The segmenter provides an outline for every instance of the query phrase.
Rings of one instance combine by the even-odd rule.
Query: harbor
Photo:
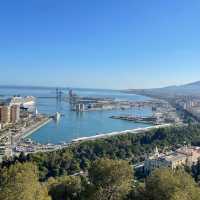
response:
[[[29,139],[24,139],[19,145],[15,147],[15,149],[13,153],[16,155],[18,155],[22,152],[26,154],[31,153],[44,152],[48,152],[63,149],[61,148],[65,148],[71,145],[72,144],[77,143],[94,140],[100,139],[104,139],[110,137],[126,134],[137,134],[152,130],[153,129],[165,128],[166,127],[172,126],[172,124],[164,124],[160,125],[151,126],[144,128],[140,128],[116,132],[112,132],[108,133],[93,135],[95,136],[84,137],[73,139],[70,143],[52,144],[44,144],[36,143],[33,141]]]
[[[151,116],[153,110],[148,106],[152,101],[145,97],[134,95],[124,94],[118,91],[90,90],[74,90],[80,100],[93,107],[85,112],[79,112],[71,109],[69,94],[70,90],[59,90],[51,89],[33,90],[29,89],[25,90],[16,90],[16,88],[10,90],[10,95],[5,95],[2,88],[0,88],[0,92],[4,99],[10,99],[9,101],[13,104],[23,105],[20,109],[20,121],[18,118],[17,123],[4,123],[1,129],[1,154],[4,155],[19,154],[20,152],[31,153],[41,151],[51,151],[65,147],[78,138],[92,138],[97,136],[111,135],[115,132],[117,133],[122,132],[125,130],[131,130],[139,128],[144,128],[150,126],[150,124],[120,121],[111,119],[110,116],[130,114],[138,116]],[[108,102],[114,105],[112,108],[108,107]],[[12,99],[13,94],[21,94],[15,96]],[[29,110],[29,106],[34,108]],[[94,109],[95,105],[98,107]]]
[[[31,153],[48,151],[52,151],[64,148],[73,143],[110,137],[112,136],[130,133],[136,134],[155,128],[165,127],[179,122],[174,109],[167,103],[163,101],[152,99],[142,96],[125,94],[117,91],[75,90],[73,93],[72,90],[43,90],[37,93],[34,89],[32,94],[29,89],[24,95],[25,97],[16,96],[8,100],[14,104],[24,105],[20,109],[20,117],[16,123],[8,123],[2,126],[0,138],[1,140],[1,149],[2,155],[17,155],[22,152],[26,154]]]
[[[140,128],[128,130],[126,130],[118,132],[114,132],[102,134],[98,134],[94,136],[78,138],[71,141],[74,143],[85,141],[92,140],[100,139],[114,136],[126,134],[130,133],[131,134],[138,134],[142,132],[149,131],[149,130],[163,128],[171,126],[173,124],[163,124],[161,125],[149,126],[145,128]]]

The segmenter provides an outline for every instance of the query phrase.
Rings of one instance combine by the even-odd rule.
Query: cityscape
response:
[[[200,0],[170,0],[166,1],[158,0],[78,0],[74,1],[66,0],[43,0],[15,1],[1,1],[0,12],[0,22],[1,26],[0,37],[0,200],[200,200],[200,58],[200,11]]]

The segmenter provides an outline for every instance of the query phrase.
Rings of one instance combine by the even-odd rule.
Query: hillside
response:
[[[125,91],[128,92],[139,94],[143,94],[151,96],[167,96],[184,95],[189,95],[200,96],[200,81],[196,81],[198,82],[195,82],[187,84],[176,86],[176,85],[160,88],[142,89],[131,89]]]

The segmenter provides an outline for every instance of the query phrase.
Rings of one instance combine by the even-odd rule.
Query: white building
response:
[[[174,169],[178,167],[179,166],[184,165],[191,166],[196,163],[200,157],[200,147],[196,147],[192,146],[189,147],[185,146],[180,148],[175,151],[166,153],[164,154],[160,154],[157,149],[155,150],[154,155],[145,160],[144,165],[144,170],[146,173],[150,173],[153,169],[158,168],[165,167],[169,167],[172,169]]]

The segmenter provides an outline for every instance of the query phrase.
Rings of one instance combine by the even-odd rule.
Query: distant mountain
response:
[[[129,92],[139,94],[145,94],[151,96],[164,96],[169,95],[167,96],[182,95],[189,95],[200,96],[200,81],[196,81],[198,82],[195,82],[187,84],[177,86],[175,85],[161,88],[143,89],[134,89],[126,90]]]

